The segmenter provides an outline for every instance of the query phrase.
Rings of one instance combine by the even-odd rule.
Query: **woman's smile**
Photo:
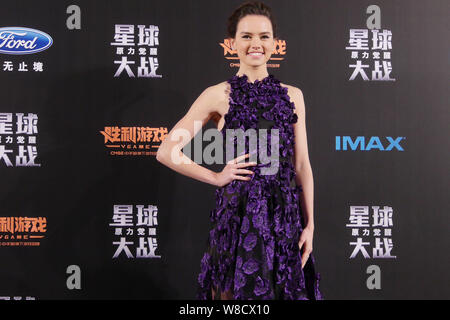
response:
[[[257,52],[253,53],[254,52],[248,54],[248,56],[250,56],[254,58],[259,58],[263,56],[264,56],[263,53],[260,52],[256,53]]]

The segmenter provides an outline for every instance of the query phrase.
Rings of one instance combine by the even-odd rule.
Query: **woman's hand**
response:
[[[249,156],[249,154],[246,154],[229,161],[222,171],[216,174],[216,184],[218,187],[222,187],[234,180],[240,180],[247,181],[251,179],[251,177],[238,175],[239,174],[249,174],[253,175],[255,173],[251,170],[241,169],[249,166],[253,166],[257,164],[257,162],[237,163],[243,160]]]
[[[302,269],[303,269],[309,257],[309,256],[313,249],[313,229],[309,227],[305,227],[303,230],[298,244],[300,249],[301,250],[303,246],[303,251],[301,259],[302,261]]]

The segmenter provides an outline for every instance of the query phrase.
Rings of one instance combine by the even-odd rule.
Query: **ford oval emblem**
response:
[[[47,34],[41,31],[35,29],[20,27],[2,27],[0,30],[0,53],[20,55],[25,54],[32,54],[38,52],[43,51],[47,49],[52,45],[53,41],[51,37]]]

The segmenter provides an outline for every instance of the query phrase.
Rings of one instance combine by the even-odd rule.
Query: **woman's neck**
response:
[[[269,75],[267,68],[265,68],[261,70],[250,70],[240,69],[236,75],[238,76],[242,76],[245,74],[250,82],[254,82],[257,80],[261,81]]]

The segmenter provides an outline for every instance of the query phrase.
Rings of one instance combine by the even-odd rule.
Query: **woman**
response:
[[[320,275],[315,272],[312,250],[314,225],[313,216],[313,176],[308,154],[305,124],[305,109],[302,93],[298,88],[283,84],[267,72],[267,63],[276,45],[276,26],[270,8],[259,2],[251,2],[240,5],[229,18],[228,31],[232,49],[237,51],[240,61],[240,68],[237,74],[227,81],[207,88],[197,99],[183,118],[175,126],[158,149],[157,160],[181,174],[216,186],[216,208],[211,211],[210,218],[213,225],[208,238],[208,248],[201,261],[201,271],[198,277],[198,299],[323,299],[319,289]],[[275,174],[263,174],[264,165],[253,162],[240,162],[250,156],[245,145],[246,153],[228,162],[220,173],[213,172],[191,161],[180,151],[187,142],[178,142],[174,137],[178,129],[187,130],[193,138],[200,128],[194,126],[194,121],[200,121],[203,125],[212,119],[224,137],[233,129],[263,129],[279,133],[279,167]],[[182,161],[174,161],[173,155],[179,157]]]

